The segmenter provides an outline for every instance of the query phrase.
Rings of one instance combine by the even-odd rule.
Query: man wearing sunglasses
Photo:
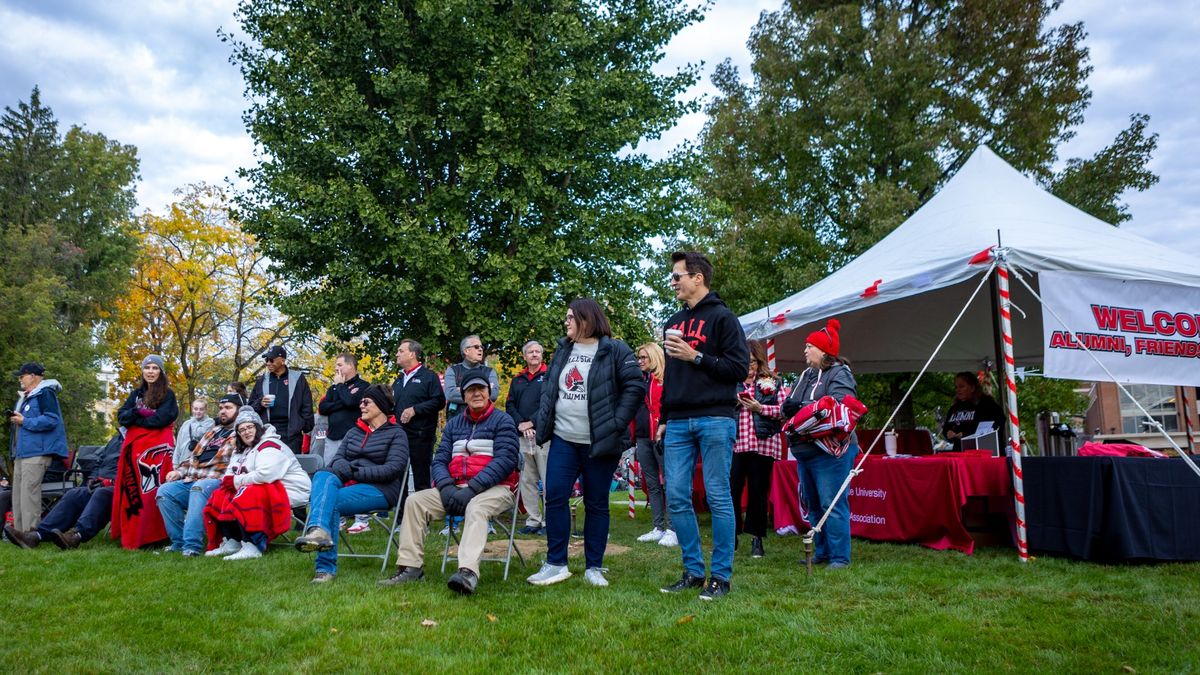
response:
[[[473,334],[464,337],[460,344],[460,349],[463,356],[463,361],[450,367],[444,375],[444,386],[446,398],[448,405],[448,415],[452,416],[461,411],[465,404],[459,382],[463,382],[466,373],[475,369],[481,369],[486,372],[489,383],[489,398],[493,403],[499,396],[499,382],[496,372],[491,367],[484,365],[485,353],[481,340],[478,335]]]

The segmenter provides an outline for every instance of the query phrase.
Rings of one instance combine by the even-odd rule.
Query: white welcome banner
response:
[[[1047,376],[1056,378],[1106,381],[1110,379],[1083,347],[1091,351],[1121,383],[1133,383],[1193,386],[1200,385],[1200,288],[1145,281],[1126,281],[1066,272],[1042,272],[1039,276],[1042,299],[1044,371]],[[1066,328],[1050,312],[1051,308],[1065,322]]]

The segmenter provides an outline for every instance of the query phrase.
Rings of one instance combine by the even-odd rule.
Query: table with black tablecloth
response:
[[[1028,538],[1031,553],[1062,554],[1089,560],[1117,561],[1128,560],[1200,561],[1200,479],[1182,460],[1128,457],[1028,457],[1023,462]]]
[[[1007,460],[968,453],[946,453],[930,457],[891,458],[873,455],[863,464],[863,472],[850,483],[851,532],[853,536],[882,541],[914,542],[939,550],[952,549],[972,554],[975,542],[963,522],[962,508],[970,497],[1008,497],[1008,501],[998,500],[1006,508],[1011,499],[1011,480]],[[776,530],[792,526],[804,532],[809,526],[800,510],[796,461],[778,461],[774,467],[769,500]]]

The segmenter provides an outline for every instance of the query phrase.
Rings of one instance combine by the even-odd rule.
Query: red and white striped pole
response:
[[[636,519],[636,499],[634,483],[634,478],[639,472],[639,463],[631,460],[627,478],[628,497],[629,503],[628,514],[628,518],[632,519]]]
[[[1000,318],[1003,346],[1004,367],[1009,425],[1009,440],[1011,453],[1016,520],[1018,554],[1020,562],[1028,562],[1029,554],[1027,543],[1020,436],[1011,321],[1011,305],[1008,270],[1001,264],[996,267],[998,285]]]
[[[1185,425],[1188,453],[1194,453],[1196,448],[1194,438],[1193,426],[1192,424],[1188,399],[1186,395],[1186,387],[1180,387],[1182,409]]]
[[[766,347],[768,367],[773,374],[777,371],[776,363],[775,342],[773,339],[768,338],[766,341]]]

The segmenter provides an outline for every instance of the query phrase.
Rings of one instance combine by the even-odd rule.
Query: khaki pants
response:
[[[527,512],[526,526],[540,528],[546,524],[542,513],[541,500],[537,484],[539,480],[545,482],[547,460],[549,448],[549,442],[539,445],[523,436],[520,439],[520,450],[523,456],[524,464],[520,477],[519,485],[522,502]]]
[[[497,485],[475,496],[469,503],[465,512],[458,552],[459,567],[468,569],[479,575],[479,560],[487,540],[488,520],[512,508],[514,498],[509,486]],[[439,521],[446,516],[439,491],[435,487],[410,495],[405,505],[397,556],[397,566],[422,567],[424,558],[424,541],[428,524],[435,520]]]
[[[13,525],[17,530],[24,531],[34,530],[40,520],[42,511],[41,496],[42,481],[46,470],[54,458],[49,455],[27,458],[17,458],[14,463],[13,490]]]

